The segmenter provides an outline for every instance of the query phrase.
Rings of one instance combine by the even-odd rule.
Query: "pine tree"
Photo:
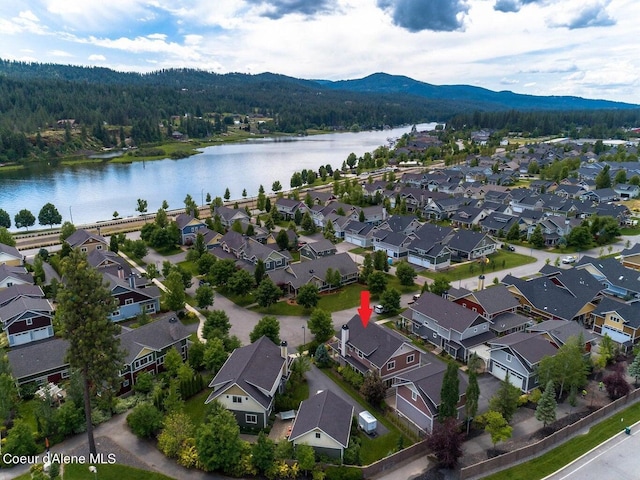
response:
[[[535,414],[535,418],[539,421],[543,422],[543,426],[545,427],[556,420],[556,413],[557,403],[555,397],[554,381],[549,381],[542,396],[538,402]]]
[[[636,356],[631,364],[628,368],[628,374],[635,379],[635,383],[637,386],[638,380],[640,376],[640,355],[636,355]]]
[[[116,301],[108,289],[103,284],[103,276],[89,265],[85,254],[73,249],[62,265],[64,286],[58,290],[57,300],[58,304],[56,314],[62,328],[62,336],[69,341],[67,357],[71,368],[78,371],[82,379],[86,425],[90,453],[96,454],[91,411],[91,398],[99,387],[103,396],[116,388],[119,381],[118,373],[123,361],[123,353],[117,336],[118,328],[110,319],[111,314],[116,308]]]
[[[472,419],[476,416],[478,409],[478,404],[480,392],[479,385],[477,379],[477,371],[473,368],[469,369],[468,385],[466,391],[466,396],[465,411],[467,419],[467,434]]]
[[[452,362],[449,362],[443,378],[440,395],[441,401],[439,408],[438,417],[439,421],[442,422],[449,418],[457,418],[457,405],[459,401],[459,387],[458,368],[456,364]]]

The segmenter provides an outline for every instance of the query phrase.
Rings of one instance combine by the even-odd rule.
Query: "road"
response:
[[[621,432],[592,450],[564,468],[545,478],[545,480],[590,480],[613,479],[639,479],[638,468],[639,464],[637,456],[640,446],[640,425],[636,424],[631,429],[631,436],[622,432],[625,425],[624,421],[621,421]]]

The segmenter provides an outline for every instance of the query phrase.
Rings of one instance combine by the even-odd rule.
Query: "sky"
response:
[[[10,1],[0,1],[0,59],[104,67],[120,71],[148,72],[168,68],[194,68],[219,73],[237,72],[252,74],[271,72],[306,79],[343,80],[361,78],[376,72],[403,75],[434,85],[470,84],[496,91],[508,90],[530,95],[570,95],[640,104],[640,0],[32,0]]]

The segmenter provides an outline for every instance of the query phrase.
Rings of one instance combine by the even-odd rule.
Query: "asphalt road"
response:
[[[557,472],[549,476],[544,480],[591,480],[614,479],[635,479],[640,478],[639,471],[638,452],[640,448],[640,424],[633,425],[630,436],[622,432],[626,424],[621,420],[621,432]]]

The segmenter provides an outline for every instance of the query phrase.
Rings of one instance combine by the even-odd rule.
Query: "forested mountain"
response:
[[[159,142],[172,135],[172,128],[176,126],[191,138],[203,138],[224,130],[234,116],[262,115],[266,122],[260,127],[271,132],[297,133],[312,129],[371,129],[430,121],[446,122],[454,128],[492,128],[540,134],[556,134],[563,131],[598,132],[605,136],[625,134],[619,127],[640,126],[640,107],[623,103],[567,97],[535,97],[468,86],[434,86],[405,77],[375,74],[362,79],[338,82],[306,80],[268,73],[253,75],[234,73],[224,75],[189,69],[168,69],[145,74],[119,72],[105,68],[85,67],[5,61],[0,59],[0,163],[31,158],[54,158],[80,150],[92,150],[107,146],[123,146],[125,138],[131,138],[136,146]],[[74,132],[66,131],[63,139],[52,139],[39,134],[57,126],[69,130],[66,119],[73,119]],[[178,124],[172,125],[172,117],[180,119]]]
[[[391,94],[396,93],[403,93],[431,99],[443,99],[459,101],[472,102],[483,106],[477,110],[555,110],[559,111],[574,110],[617,109],[638,109],[640,105],[602,100],[593,100],[570,96],[538,96],[518,94],[508,91],[496,92],[482,88],[466,85],[449,85],[437,86],[415,80],[405,76],[395,76],[383,73],[376,73],[361,79],[332,82],[322,80],[317,82],[328,88],[347,91]]]

